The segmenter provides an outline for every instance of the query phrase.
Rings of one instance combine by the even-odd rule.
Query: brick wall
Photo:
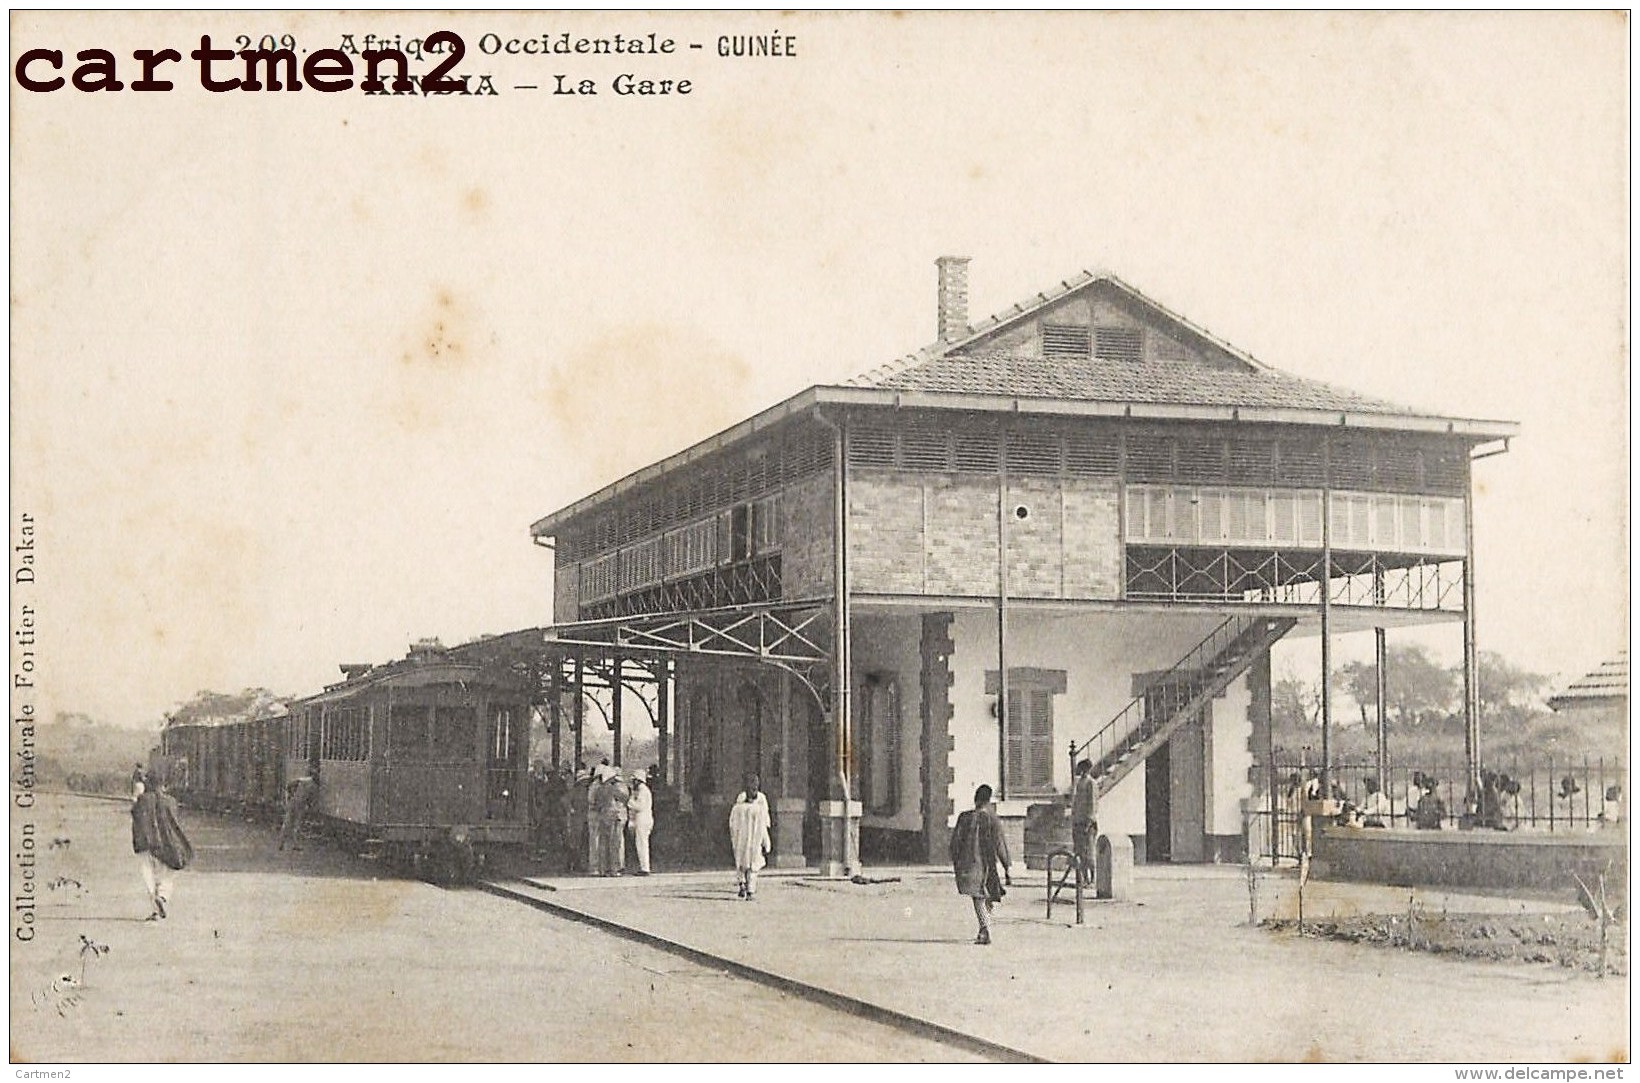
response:
[[[920,593],[955,595],[995,595],[997,582],[996,485],[983,479],[933,475],[904,475],[898,482],[903,502],[926,499],[926,531],[922,543],[897,554],[900,562],[913,563],[918,553],[923,555],[924,581]],[[880,544],[863,528],[852,537],[857,555]],[[861,585],[856,590],[873,589]]]
[[[849,476],[849,546],[851,591],[864,593],[995,596],[997,588],[997,496],[995,483],[983,478],[856,469]],[[1113,482],[1077,479],[1020,478],[1010,482],[1007,501],[1010,597],[1118,599],[1121,588],[1117,485]],[[1030,511],[1022,520],[1013,513],[1021,505]]]
[[[1063,596],[1063,553],[1064,519],[1059,482],[1054,479],[1027,479],[1010,480],[1006,507],[1008,546],[1008,592],[1013,597],[1055,598]],[[1029,513],[1021,519],[1016,512],[1022,508]]]
[[[832,541],[834,513],[834,481],[831,472],[823,472],[785,487],[782,530],[782,594],[788,598],[816,597],[831,593],[834,568],[834,551]]]
[[[1118,599],[1122,592],[1122,552],[1119,534],[1119,489],[1114,481],[1067,479],[1062,484],[1066,530],[1064,536],[1064,597]]]
[[[922,487],[886,473],[851,472],[848,486],[850,566],[849,577],[851,592],[923,594],[923,550],[924,512]]]

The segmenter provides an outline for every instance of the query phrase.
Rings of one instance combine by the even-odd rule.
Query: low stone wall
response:
[[[1599,875],[1611,865],[1606,877],[1608,892],[1617,893],[1627,889],[1628,857],[1624,832],[1537,834],[1490,831],[1428,831],[1327,826],[1316,829],[1311,874],[1319,878],[1407,886],[1518,888],[1575,894],[1574,872],[1593,888]]]

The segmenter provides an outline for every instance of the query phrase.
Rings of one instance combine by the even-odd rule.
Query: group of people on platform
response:
[[[531,769],[530,816],[533,849],[540,855],[556,855],[564,871],[616,877],[629,871],[645,877],[651,873],[651,839],[655,824],[654,796],[649,781],[654,768],[625,775],[605,759],[595,766],[551,771],[539,762]],[[628,868],[627,839],[631,839],[635,868]]]
[[[540,856],[556,856],[564,872],[601,876],[650,875],[652,871],[651,841],[656,823],[655,798],[651,782],[658,774],[657,767],[625,774],[606,759],[596,765],[553,771],[538,761],[531,770],[530,811],[533,850]],[[729,808],[728,833],[736,869],[737,896],[743,899],[755,899],[757,872],[762,869],[772,848],[770,807],[756,774],[749,774]]]

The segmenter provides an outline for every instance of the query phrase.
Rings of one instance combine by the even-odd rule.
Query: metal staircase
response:
[[[1070,744],[1071,772],[1082,757],[1091,759],[1101,795],[1106,793],[1247,670],[1255,659],[1296,625],[1296,619],[1236,615],[1225,620],[1086,741]]]

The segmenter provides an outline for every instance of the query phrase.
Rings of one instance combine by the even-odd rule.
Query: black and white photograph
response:
[[[1429,1078],[1620,1080],[1630,1062],[1630,12],[337,11],[10,12],[9,1044],[16,1079],[113,1078],[81,1066],[298,1066],[331,1077],[391,1065],[1090,1064],[1133,1076],[1157,1064],[1422,1066]]]

